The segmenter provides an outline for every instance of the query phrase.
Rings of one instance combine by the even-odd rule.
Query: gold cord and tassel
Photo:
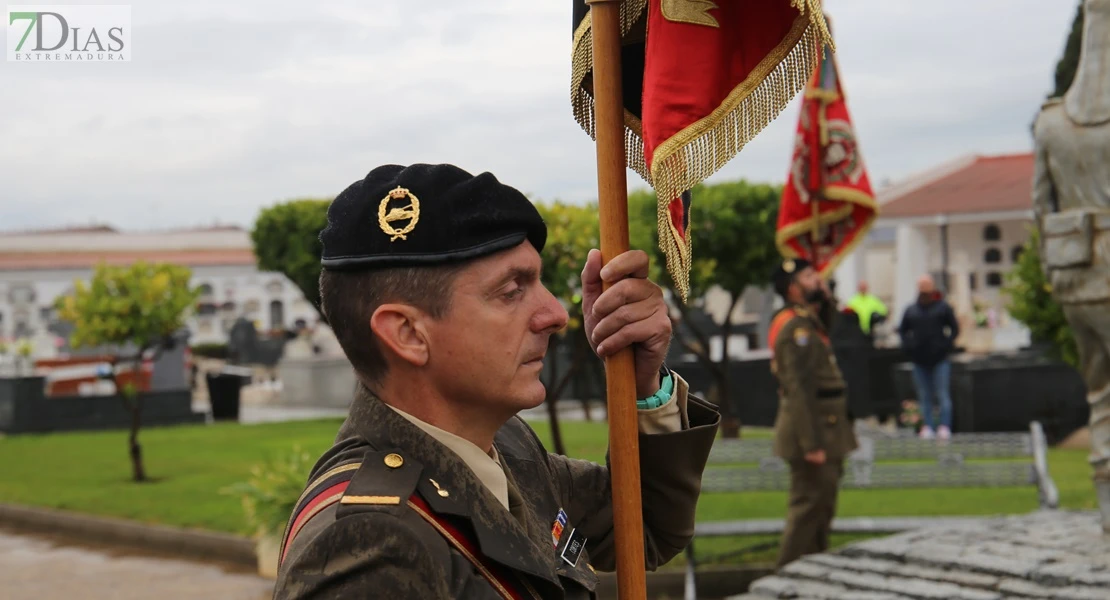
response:
[[[650,170],[645,162],[641,123],[635,115],[625,112],[625,136],[626,164],[655,189],[658,202],[657,211],[660,247],[665,256],[668,270],[684,303],[689,296],[689,275],[692,264],[689,228],[684,242],[671,227],[669,203],[719,170],[772,121],[805,86],[819,62],[824,47],[834,47],[819,0],[790,0],[801,13],[785,37],[722,102],[713,112],[674,135],[655,149]],[[591,23],[588,13],[575,33],[572,48],[571,100],[574,117],[587,134],[596,140],[594,102],[587,79],[593,67]],[[621,4],[621,32],[623,37],[646,14],[647,0],[625,0]]]
[[[835,52],[835,46],[823,12],[822,4],[821,0],[791,0],[791,5],[803,14],[808,14],[811,24],[817,28],[817,33],[822,43],[820,47],[823,49],[826,45]]]

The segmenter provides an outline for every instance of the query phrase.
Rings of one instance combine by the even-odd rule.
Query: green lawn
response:
[[[44,506],[192,528],[241,533],[242,513],[238,499],[217,493],[222,488],[245,479],[253,466],[288,451],[296,444],[315,457],[329,446],[341,421],[327,420],[244,426],[227,424],[146,429],[141,435],[148,473],[155,481],[144,484],[131,484],[125,431],[0,437],[0,459],[4,475],[0,479],[0,502]],[[1024,513],[1037,508],[1036,492],[1031,488],[980,488],[932,490],[849,490],[841,493],[838,514],[845,516],[980,514]],[[786,493],[761,492],[738,494],[706,494],[698,504],[698,520],[783,517],[786,505]],[[1062,505],[1067,508],[1095,509],[1096,504],[1084,451],[1050,450],[1050,471],[1061,492]],[[603,423],[565,423],[562,430],[570,455],[599,461],[605,458],[607,426]],[[698,547],[700,552],[716,553],[758,540],[714,540]],[[533,424],[545,443],[550,437],[546,423]],[[770,435],[766,430],[746,430],[744,434],[753,437]],[[774,555],[765,551],[754,556],[761,559]]]
[[[906,516],[1018,514],[1033,511],[1038,507],[1037,491],[1031,486],[1019,488],[984,488],[845,490],[839,494],[837,515],[842,516]],[[697,517],[699,521],[776,518],[785,517],[787,502],[787,492],[705,493],[698,502]],[[1097,508],[1086,451],[1050,449],[1048,455],[1050,472],[1059,490],[1062,508],[1093,510]],[[563,427],[564,440],[570,454],[594,460],[605,460],[606,423],[579,423]],[[712,555],[734,551],[745,546],[776,541],[773,537],[753,536],[742,538],[708,540],[697,545],[699,555]],[[748,428],[741,433],[746,438],[769,437],[771,430]],[[766,550],[747,555],[751,560],[773,560],[776,550]],[[546,444],[550,439],[549,428],[546,422],[532,424]],[[834,535],[831,543],[839,545],[856,540],[860,536]]]
[[[0,477],[0,502],[44,506],[186,527],[238,532],[242,525],[242,512],[238,499],[218,493],[221,488],[248,478],[251,467],[288,451],[296,444],[315,456],[328,449],[341,421],[328,420],[246,426],[228,424],[143,429],[140,435],[147,473],[153,482],[141,484],[131,483],[125,431],[9,436],[0,440],[0,461],[5,476]]]

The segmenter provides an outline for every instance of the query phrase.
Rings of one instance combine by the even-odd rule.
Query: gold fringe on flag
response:
[[[573,35],[572,52],[571,102],[575,119],[591,138],[596,140],[596,124],[592,91],[592,86],[584,85],[587,76],[591,75],[593,67],[592,42],[592,14],[588,12]],[[625,109],[625,151],[627,165],[643,177],[650,183],[650,177],[647,172],[645,161],[640,118]],[[620,3],[621,37],[625,37],[640,20],[646,21],[647,0],[624,0]]]
[[[777,116],[797,93],[805,88],[825,46],[833,47],[819,0],[791,0],[791,5],[801,12],[785,38],[711,114],[680,131],[655,149],[650,173],[646,165],[640,120],[625,110],[625,136],[626,164],[654,188],[658,202],[659,243],[677,290],[685,303],[689,293],[689,275],[692,264],[689,230],[684,242],[671,227],[668,207],[670,202],[720,169]],[[594,99],[584,83],[593,66],[590,18],[588,13],[575,33],[572,48],[572,72],[571,99],[575,120],[595,140]],[[625,0],[621,5],[621,34],[626,35],[641,18],[646,19],[647,0]]]

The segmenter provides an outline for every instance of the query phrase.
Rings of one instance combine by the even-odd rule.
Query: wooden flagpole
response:
[[[601,250],[603,264],[629,249],[626,167],[621,65],[620,14],[621,0],[587,0],[590,5],[593,52],[593,78]],[[618,592],[620,600],[642,600],[646,598],[645,564],[638,439],[638,424],[633,350],[629,348],[606,360],[606,377],[609,433],[611,486],[614,518]]]

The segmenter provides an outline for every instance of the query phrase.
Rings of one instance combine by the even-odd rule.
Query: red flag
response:
[[[623,0],[621,7],[627,165],[653,186],[659,199],[658,215],[659,237],[675,287],[686,298],[692,252],[688,232],[689,197],[686,192],[724,166],[786,106],[818,63],[819,49],[831,43],[818,0]],[[588,7],[584,0],[575,0],[572,72],[572,102],[576,119],[591,136],[594,132],[592,85],[592,40]]]
[[[828,275],[855,246],[864,239],[876,216],[877,207],[846,103],[835,58],[827,48],[807,86],[798,124],[793,157],[778,216],[776,242],[783,257],[809,259],[823,275]]]

